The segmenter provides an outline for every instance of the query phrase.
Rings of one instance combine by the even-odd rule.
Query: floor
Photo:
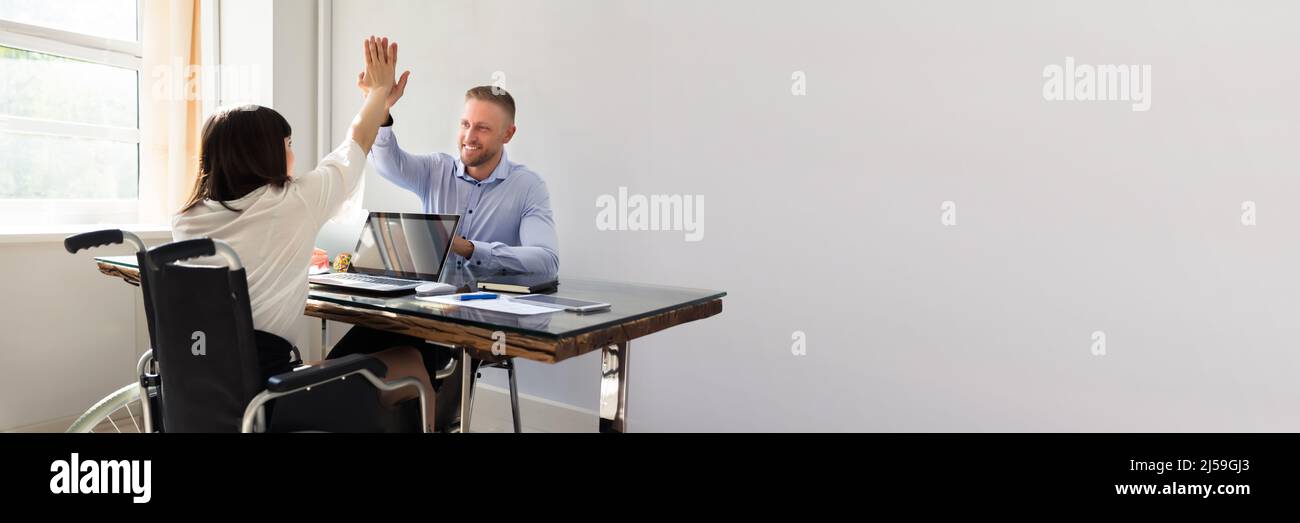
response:
[[[521,419],[524,433],[588,433],[597,432],[598,423],[596,413],[521,394]],[[477,391],[471,421],[471,433],[511,433],[513,429],[509,398],[506,390],[480,384]],[[141,414],[137,404],[129,413],[125,410],[120,410],[110,419],[96,427],[95,433],[132,433],[139,432],[139,418]],[[74,419],[68,418],[19,428],[8,432],[62,432]]]

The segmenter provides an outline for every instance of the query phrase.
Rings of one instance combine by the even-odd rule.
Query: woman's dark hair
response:
[[[293,134],[289,124],[276,110],[256,105],[247,105],[222,110],[209,117],[203,127],[200,147],[198,176],[190,198],[180,212],[184,213],[206,199],[220,202],[222,206],[237,212],[241,210],[231,208],[226,202],[236,200],[263,186],[271,184],[282,188],[289,180],[284,140]]]

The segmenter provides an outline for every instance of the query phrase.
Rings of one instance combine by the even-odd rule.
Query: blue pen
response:
[[[497,294],[489,293],[478,293],[476,294],[463,294],[459,296],[459,300],[463,301],[474,300],[480,300],[495,299],[499,296]]]

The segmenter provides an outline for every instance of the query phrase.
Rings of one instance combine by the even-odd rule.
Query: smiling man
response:
[[[479,274],[501,272],[558,275],[558,242],[546,184],[537,173],[508,159],[504,147],[515,135],[515,103],[511,95],[499,88],[480,86],[468,90],[459,124],[457,157],[445,153],[413,154],[400,149],[393,131],[391,112],[380,130],[368,158],[380,176],[421,197],[425,213],[461,214],[460,229],[452,244],[453,258],[458,267],[470,264]],[[409,346],[424,349],[432,348],[417,337],[355,326],[329,352],[330,359],[353,353],[370,353],[377,347]],[[434,382],[436,409],[435,428],[448,431],[459,418],[461,366],[457,366],[449,378]],[[447,364],[453,355],[445,347],[422,351],[423,362],[432,377]],[[385,103],[389,110],[402,97],[409,77],[408,71],[394,85]],[[357,82],[363,93],[367,91],[364,72]]]
[[[413,154],[401,149],[393,132],[391,113],[380,131],[370,155],[371,162],[382,177],[421,197],[425,213],[462,214],[460,231],[452,246],[457,264],[493,272],[530,273],[554,276],[558,273],[558,242],[546,184],[540,176],[523,165],[510,162],[504,150],[515,134],[515,101],[510,94],[497,87],[481,86],[466,91],[464,109],[459,121],[458,156],[443,153]],[[403,96],[409,71],[395,85],[387,101],[389,109]]]

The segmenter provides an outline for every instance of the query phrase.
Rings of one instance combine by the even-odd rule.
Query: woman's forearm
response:
[[[386,121],[387,108],[385,102],[391,88],[381,87],[371,89],[365,98],[362,107],[352,122],[350,130],[350,137],[359,144],[364,152],[369,154],[377,135],[380,125]]]

